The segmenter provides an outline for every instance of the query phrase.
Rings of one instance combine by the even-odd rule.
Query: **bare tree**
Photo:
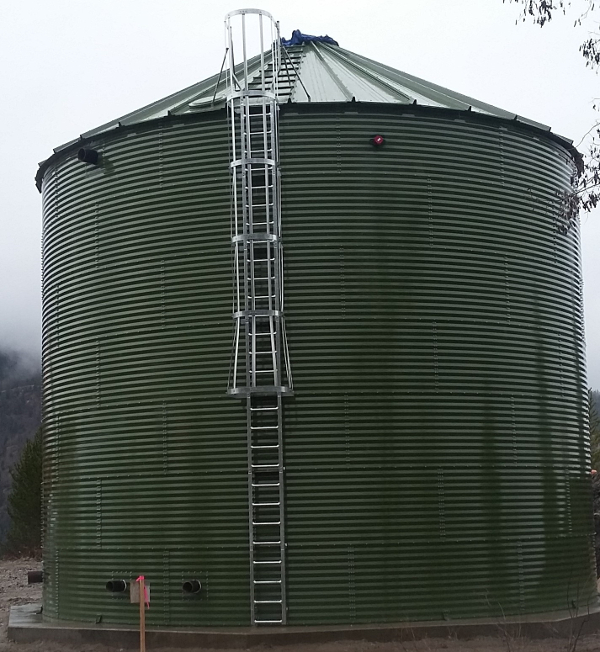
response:
[[[503,0],[504,3],[520,5],[522,11],[516,23],[530,21],[542,27],[558,16],[563,16],[566,20],[570,15],[575,27],[586,31],[586,35],[579,48],[586,66],[600,70],[600,33],[595,29],[600,19],[600,0]],[[579,142],[576,147],[584,146],[586,150],[584,156],[584,164],[574,185],[573,193],[569,200],[572,205],[570,210],[576,212],[581,208],[586,211],[590,211],[600,203],[600,120],[597,120]],[[600,104],[593,107],[600,110]]]

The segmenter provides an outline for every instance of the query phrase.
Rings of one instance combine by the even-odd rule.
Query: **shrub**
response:
[[[27,442],[22,452],[20,459],[11,471],[12,483],[11,491],[8,500],[8,512],[10,519],[10,525],[6,541],[4,552],[10,555],[21,556],[27,555],[32,556],[38,554],[41,548],[41,496],[42,474],[42,436],[40,427],[33,439]]]

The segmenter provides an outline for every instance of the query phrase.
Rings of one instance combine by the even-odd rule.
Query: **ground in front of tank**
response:
[[[600,633],[580,638],[573,647],[574,642],[563,639],[536,641],[529,641],[525,639],[505,636],[499,627],[498,638],[479,638],[468,641],[433,639],[426,639],[409,642],[375,643],[356,641],[303,645],[292,645],[284,647],[259,647],[253,649],[257,652],[456,652],[600,652]],[[110,648],[100,645],[88,645],[76,648],[56,643],[15,644],[8,641],[6,631],[11,606],[41,601],[41,584],[27,585],[27,571],[41,569],[41,563],[31,559],[18,559],[16,560],[0,560],[0,652],[116,652],[118,648]],[[147,652],[181,652],[173,648],[152,649]],[[217,652],[202,648],[200,652]],[[235,652],[221,649],[219,652]]]

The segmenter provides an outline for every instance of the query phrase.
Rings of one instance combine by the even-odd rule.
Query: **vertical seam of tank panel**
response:
[[[349,588],[350,610],[350,618],[352,622],[356,622],[356,582],[355,559],[355,547],[351,545],[348,548],[349,574]]]
[[[511,422],[513,442],[513,462],[516,467],[519,461],[518,454],[518,440],[517,433],[516,416],[514,395],[511,395],[510,399],[511,405]]]
[[[507,327],[511,328],[511,299],[510,276],[509,265],[508,261],[508,257],[505,253],[504,257],[504,266],[505,288],[505,299],[506,317],[506,321]]]
[[[346,391],[344,394],[344,422],[345,444],[345,450],[346,466],[348,467],[350,463],[350,433],[348,396]]]
[[[521,612],[525,612],[525,586],[524,575],[523,552],[523,543],[521,538],[519,538],[517,543],[518,559],[518,574],[519,596],[519,604]]]
[[[96,405],[99,410],[102,406],[102,400],[101,375],[100,371],[101,363],[100,338],[96,336],[95,341],[95,373]]]
[[[163,190],[164,163],[163,156],[163,131],[161,128],[158,133],[158,151],[159,149],[158,158],[158,163],[159,189]]]
[[[439,467],[437,476],[438,500],[438,512],[439,534],[442,539],[446,539],[446,517],[445,494],[445,490],[444,471],[443,467]]]
[[[162,446],[163,468],[163,473],[164,475],[168,474],[169,468],[168,459],[169,455],[168,446],[168,421],[167,406],[165,400],[162,403]]]
[[[96,484],[96,546],[102,549],[102,479],[97,477]]]
[[[94,264],[96,272],[99,270],[99,203],[96,201],[94,204],[95,209],[94,210]]]
[[[166,548],[163,552],[163,571],[162,575],[163,585],[163,620],[167,625],[171,625],[170,588],[170,579],[171,575],[170,566],[170,551]]]
[[[55,325],[56,333],[55,346],[55,350],[59,350],[61,343],[61,334],[60,323],[61,319],[60,310],[60,290],[61,286],[57,283],[55,287]]]
[[[160,277],[161,281],[161,327],[164,331],[166,328],[166,281],[165,266],[165,262],[164,257],[161,261]]]
[[[340,280],[341,290],[342,312],[342,319],[345,319],[346,315],[346,273],[345,254],[344,247],[340,245]]]
[[[573,535],[572,516],[572,486],[571,488],[572,480],[572,475],[570,471],[567,467],[564,472],[564,482],[566,494],[567,511],[568,527],[568,531],[569,535]]]
[[[439,358],[439,348],[438,327],[437,320],[432,320],[433,342],[433,357],[434,379],[434,390],[436,394],[439,394],[440,388],[440,381]]]

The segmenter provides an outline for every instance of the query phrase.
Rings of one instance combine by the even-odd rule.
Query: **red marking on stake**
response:
[[[144,583],[144,603],[146,604],[146,608],[149,609],[150,607],[150,599],[149,592],[147,587]],[[146,578],[142,575],[140,575],[136,580],[136,582],[143,582]]]

